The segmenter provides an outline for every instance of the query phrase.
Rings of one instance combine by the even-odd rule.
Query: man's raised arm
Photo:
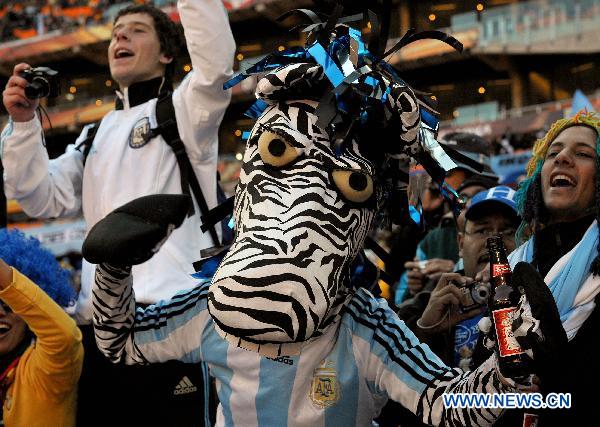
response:
[[[178,7],[193,68],[172,96],[180,134],[191,161],[216,157],[217,149],[217,131],[231,97],[230,91],[223,90],[223,84],[231,77],[235,45],[227,13],[221,0],[179,0]]]

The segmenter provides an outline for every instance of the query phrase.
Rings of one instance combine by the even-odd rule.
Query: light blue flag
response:
[[[587,109],[588,112],[593,112],[594,108],[589,100],[580,89],[577,89],[574,94],[572,102],[571,113],[570,111],[570,116],[573,116],[583,109]]]

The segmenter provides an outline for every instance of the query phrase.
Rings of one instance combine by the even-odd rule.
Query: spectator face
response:
[[[541,173],[542,192],[544,203],[550,215],[551,222],[576,220],[590,212],[586,211],[595,204],[596,156],[596,143],[597,135],[594,130],[585,126],[573,126],[564,130],[557,136],[548,149]]]
[[[24,338],[26,333],[26,324],[19,316],[15,314],[4,304],[0,302],[0,357],[15,349]]]
[[[160,43],[154,25],[154,21],[150,15],[143,13],[135,13],[121,16],[115,24],[110,44],[108,50],[108,56],[111,73],[114,80],[120,85],[121,89],[129,86],[133,83],[147,80],[164,75],[166,65],[173,60],[160,52]]]
[[[458,232],[458,239],[460,254],[463,258],[464,263],[465,275],[469,277],[474,277],[476,273],[484,269],[489,261],[488,250],[486,244],[487,238],[494,235],[502,235],[504,244],[508,254],[516,248],[515,237],[517,223],[516,225],[515,221],[516,215],[511,215],[503,209],[498,209],[496,204],[491,204],[490,208],[476,220],[467,220],[465,226],[464,232]]]

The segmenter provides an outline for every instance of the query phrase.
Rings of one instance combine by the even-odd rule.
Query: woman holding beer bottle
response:
[[[598,179],[600,144],[600,120],[592,113],[582,112],[573,117],[556,121],[547,134],[534,145],[532,158],[527,166],[528,178],[521,186],[516,197],[523,222],[517,234],[525,242],[509,255],[508,260],[513,271],[513,286],[525,288],[531,311],[530,321],[520,325],[512,325],[518,340],[525,351],[534,354],[533,369],[540,379],[542,393],[571,393],[571,409],[547,409],[539,411],[539,426],[568,425],[598,425],[599,418],[595,409],[597,398],[590,390],[595,390],[600,379],[600,365],[598,361],[600,346],[597,334],[600,327],[600,308],[596,307],[600,302],[600,248],[598,226],[600,199],[600,183]],[[509,411],[496,425],[513,425],[516,420]],[[540,340],[533,331],[538,327],[544,335],[545,351],[538,350]]]

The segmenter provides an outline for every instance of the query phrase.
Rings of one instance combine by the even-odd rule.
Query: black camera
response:
[[[458,286],[462,293],[460,304],[460,311],[464,313],[476,308],[487,305],[488,300],[491,294],[491,285],[487,283],[477,282],[470,282],[472,283],[462,286]]]
[[[21,76],[26,79],[29,83],[25,89],[25,94],[28,99],[37,99],[47,97],[57,97],[60,93],[60,87],[58,77],[58,72],[47,67],[38,67],[27,69],[21,72]]]

